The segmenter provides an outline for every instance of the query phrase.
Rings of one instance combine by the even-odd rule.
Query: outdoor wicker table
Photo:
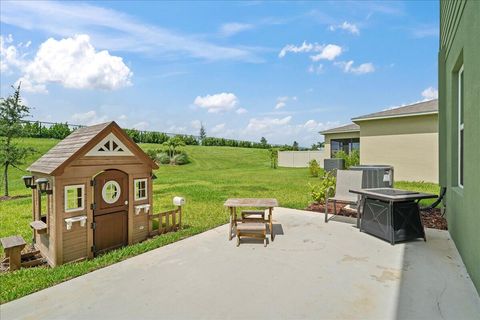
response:
[[[269,210],[268,217],[264,222],[269,224],[270,233],[270,237],[273,242],[274,238],[273,229],[272,215],[274,207],[278,207],[278,203],[277,199],[271,198],[229,198],[224,204],[224,206],[229,208],[230,215],[229,236],[229,240],[231,240],[235,231],[235,228],[237,224],[237,207],[245,207],[264,208]]]
[[[361,204],[359,210],[360,221],[359,225],[360,231],[364,231],[385,240],[389,241],[392,245],[400,241],[422,238],[426,241],[425,233],[423,225],[421,221],[419,206],[418,204],[421,199],[436,198],[437,195],[390,188],[373,188],[369,189],[349,190],[350,192],[358,194],[362,197]]]

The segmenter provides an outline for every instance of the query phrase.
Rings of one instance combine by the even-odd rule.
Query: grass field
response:
[[[154,180],[153,198],[154,204],[153,212],[170,209],[173,196],[182,196],[186,198],[183,220],[184,228],[179,232],[161,235],[141,243],[113,251],[91,260],[64,265],[53,269],[45,268],[33,268],[0,275],[1,288],[0,303],[6,302],[127,258],[199,233],[228,222],[228,215],[222,204],[228,197],[276,197],[282,207],[305,208],[310,201],[308,183],[313,183],[319,178],[310,178],[306,168],[280,168],[275,170],[270,168],[269,151],[260,149],[245,149],[241,148],[188,146],[184,148],[192,159],[192,163],[184,166],[161,166],[155,173],[159,179]],[[31,203],[29,190],[25,189],[21,177],[25,173],[17,169],[12,169],[10,175],[11,196],[26,196],[26,197],[0,202],[0,238],[18,233],[27,240],[31,239],[31,231],[29,225],[31,221]],[[38,152],[29,158],[26,167],[59,141],[48,139],[21,139],[21,143],[36,148]],[[438,193],[438,186],[434,184],[399,182],[396,186],[408,189]],[[142,144],[143,149],[158,148],[158,145]]]

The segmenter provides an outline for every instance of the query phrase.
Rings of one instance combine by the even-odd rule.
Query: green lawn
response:
[[[192,159],[192,163],[184,166],[162,166],[155,173],[158,178],[154,182],[154,212],[170,209],[173,196],[182,196],[186,198],[183,219],[184,228],[179,232],[162,235],[138,244],[116,250],[91,260],[64,265],[53,269],[45,268],[33,268],[0,275],[1,288],[0,293],[0,302],[3,303],[127,258],[199,233],[228,222],[228,215],[222,204],[228,197],[276,197],[282,207],[305,208],[310,201],[308,183],[315,182],[317,178],[309,178],[307,168],[280,168],[276,170],[270,169],[269,150],[220,147],[210,147],[188,146],[184,148]],[[20,177],[25,173],[13,168],[10,174],[11,195],[27,197],[0,202],[0,238],[18,233],[28,241],[31,237],[29,225],[31,218],[31,205],[29,190],[25,189]],[[21,143],[35,147],[39,152],[28,160],[28,165],[58,142],[57,140],[45,139],[22,139]],[[395,186],[403,188],[438,193],[438,186],[434,184],[400,182]],[[142,148],[147,149],[160,147],[157,145],[142,144]]]

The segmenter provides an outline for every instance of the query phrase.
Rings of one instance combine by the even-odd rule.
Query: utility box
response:
[[[324,170],[327,172],[335,170],[343,170],[345,167],[345,163],[344,159],[334,158],[336,159],[324,159]]]
[[[350,167],[350,170],[359,170],[363,171],[363,178],[362,187],[363,189],[370,188],[383,188],[387,187],[389,188],[393,188],[394,180],[394,170],[393,166],[387,165],[357,165],[359,166]]]

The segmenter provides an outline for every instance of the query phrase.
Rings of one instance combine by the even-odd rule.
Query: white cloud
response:
[[[244,108],[238,108],[236,111],[236,113],[240,115],[240,114],[244,114],[248,112],[248,110]]]
[[[277,100],[277,104],[276,102],[275,109],[277,110],[285,107],[286,105],[287,100],[288,102],[289,97],[287,96],[281,96],[283,97],[278,97]]]
[[[316,66],[312,64],[308,67],[307,71],[310,73],[314,73],[319,74],[323,73],[324,69],[323,63]],[[309,92],[311,92],[310,90]]]
[[[313,52],[318,54],[309,57],[314,61],[318,61],[323,59],[328,60],[333,60],[343,52],[342,47],[334,44],[327,44],[327,45],[315,43],[308,43],[304,41],[300,46],[291,45],[287,45],[283,47],[279,53],[278,57],[283,59],[288,52],[295,53],[304,53]]]
[[[183,126],[171,125],[171,126],[167,128],[167,132],[177,134],[183,134],[187,133],[187,127]]]
[[[320,53],[316,55],[310,56],[311,60],[316,62],[323,59],[331,61],[333,60],[343,52],[342,47],[333,44],[329,44],[324,47]]]
[[[291,101],[296,101],[299,99],[295,96],[290,97],[288,96],[281,96],[277,98],[275,108],[273,109],[277,110],[281,109],[287,106],[287,102],[290,100]]]
[[[269,117],[261,119],[253,118],[242,132],[243,139],[248,139],[254,141],[258,141],[262,135],[267,138],[267,140],[273,143],[281,143],[297,141],[303,146],[309,146],[313,143],[321,140],[321,136],[319,132],[339,125],[339,121],[322,123],[312,119],[302,123],[293,124],[291,116],[283,118],[271,118]]]
[[[119,120],[124,121],[128,119],[129,118],[125,115],[123,114],[119,116],[118,119]]]
[[[69,37],[74,34],[81,33],[89,34],[92,39],[92,44],[99,48],[107,48],[111,50],[118,50],[138,53],[143,52],[160,57],[169,59],[187,56],[207,60],[238,60],[252,62],[258,62],[262,60],[254,54],[254,50],[245,47],[221,46],[207,41],[196,35],[185,34],[155,25],[145,23],[132,16],[119,11],[81,2],[58,2],[48,1],[39,3],[38,1],[17,1],[7,2],[3,1],[0,13],[2,24],[12,25],[29,31],[40,30],[46,33],[63,37]]]
[[[321,44],[315,43],[307,43],[305,40],[300,46],[292,45],[287,45],[282,48],[278,56],[279,58],[283,58],[288,52],[295,53],[317,52],[322,51],[325,46]]]
[[[318,125],[318,123],[314,120],[310,119],[312,120],[308,120],[303,126],[306,128],[311,130],[312,129],[316,128]]]
[[[12,72],[14,68],[21,68],[25,63],[22,57],[17,48],[13,43],[13,38],[11,34],[6,37],[0,36],[0,72],[4,73],[8,72],[8,73]]]
[[[202,124],[200,120],[193,120],[192,122],[191,120],[190,126],[194,129],[199,130],[201,128]]]
[[[212,134],[217,135],[224,132],[226,125],[227,124],[224,123],[216,125],[210,130]]]
[[[49,83],[58,83],[68,88],[83,89],[87,88],[92,89],[96,89],[115,90],[130,85],[132,73],[120,57],[110,55],[108,51],[98,51],[92,46],[88,35],[77,35],[72,38],[57,40],[51,38],[41,44],[33,60],[28,62],[22,67],[23,75],[20,80],[26,85],[24,89],[38,90],[38,88],[42,88]]]
[[[146,121],[142,121],[140,122],[139,122],[133,125],[133,128],[139,130],[145,130],[149,127],[149,123]]]
[[[334,64],[336,65],[343,69],[344,73],[362,74],[371,73],[375,71],[375,66],[371,63],[365,63],[361,64],[357,67],[353,67],[355,61],[351,60],[346,62],[345,61],[337,62]]]
[[[339,25],[331,25],[329,26],[329,30],[334,31],[338,29],[341,29],[349,32],[352,34],[358,35],[360,32],[359,28],[354,24],[346,21]]]
[[[223,36],[227,37],[232,36],[238,33],[252,29],[255,27],[251,24],[232,22],[234,23],[229,23],[223,24],[220,28],[220,34]]]
[[[109,120],[108,119],[107,116],[103,115],[104,116],[99,116],[96,111],[92,110],[84,113],[77,113],[73,114],[71,118],[74,123],[74,124],[87,125],[92,125],[105,122]]]
[[[264,118],[260,119],[254,118],[250,119],[246,129],[247,130],[259,132],[264,132],[264,131],[272,129],[272,127],[280,126],[288,124],[291,120],[292,119],[291,115],[283,118]]]
[[[438,90],[432,87],[429,87],[424,90],[423,90],[421,94],[424,99],[427,100],[437,99],[438,97]]]
[[[33,93],[40,93],[44,94],[48,93],[48,91],[46,85],[33,82],[28,78],[22,77],[21,77],[16,81],[15,86],[17,86],[20,84],[23,91]]]
[[[238,98],[232,93],[227,93],[223,92],[225,93],[213,94],[215,95],[198,96],[195,98],[194,103],[198,107],[207,109],[211,113],[218,113],[230,110],[235,108],[238,103]]]

